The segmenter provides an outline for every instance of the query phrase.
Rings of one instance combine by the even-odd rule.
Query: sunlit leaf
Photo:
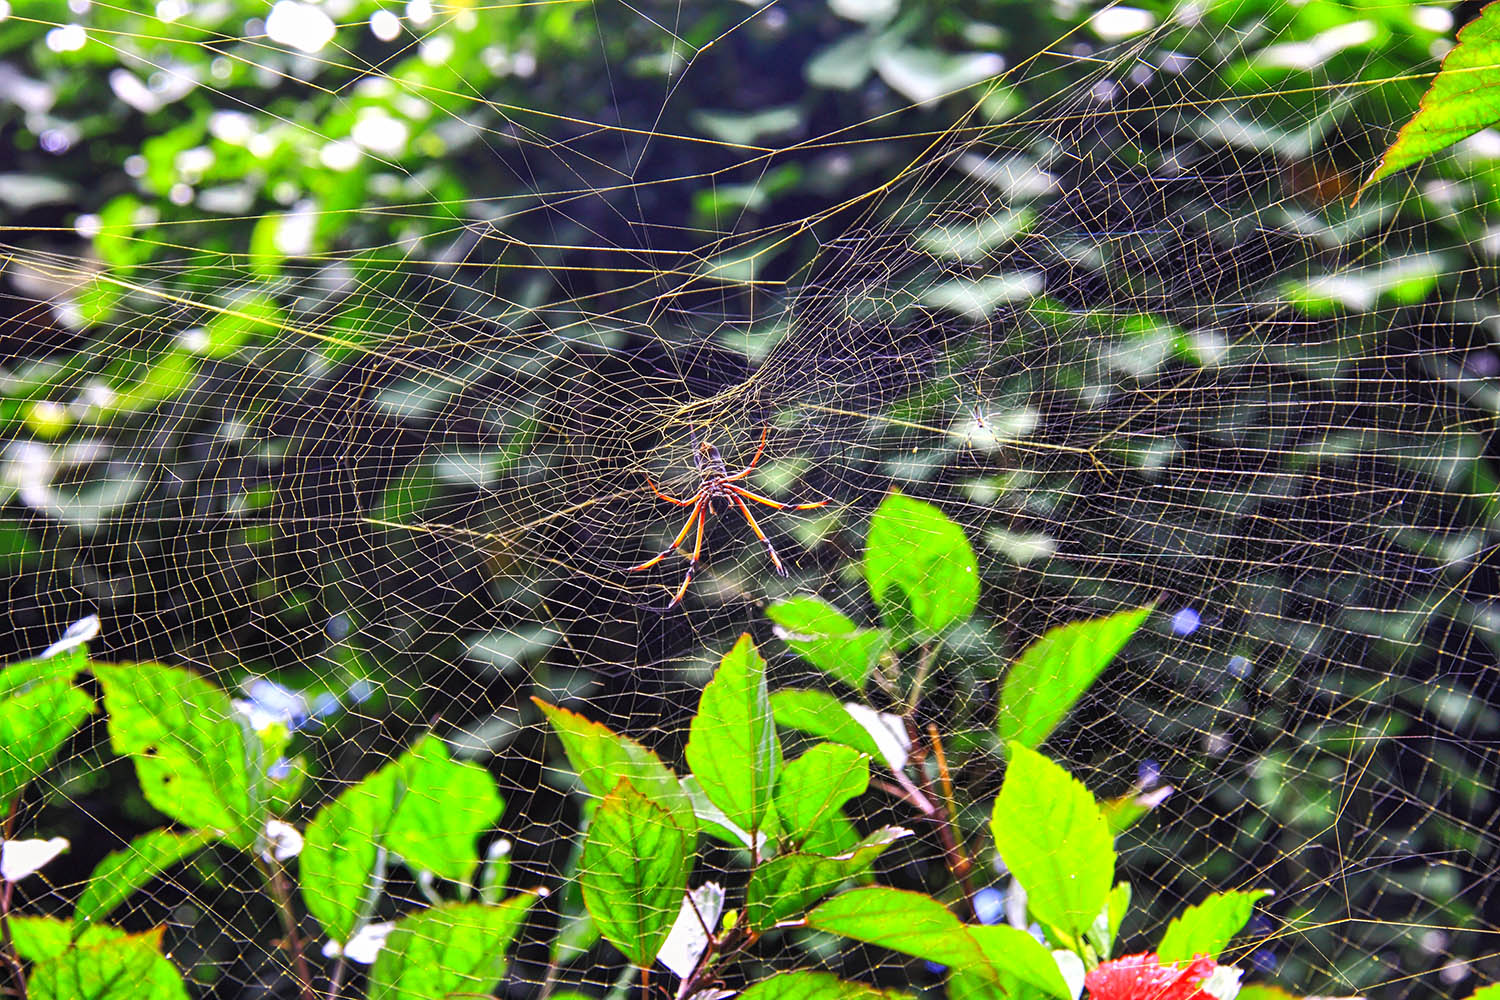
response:
[[[212,834],[202,831],[183,833],[160,829],[150,831],[137,837],[126,847],[108,855],[95,866],[76,905],[73,917],[76,934],[92,923],[106,919],[113,910],[152,878],[199,850],[213,839]]]
[[[1076,938],[1086,931],[1107,902],[1117,859],[1107,824],[1091,793],[1062,767],[1018,743],[1011,743],[1009,764],[992,812],[992,830],[998,854],[1027,893],[1029,908],[1039,921]]]
[[[421,910],[398,919],[369,971],[369,1000],[442,1000],[458,994],[487,995],[506,972],[508,950],[537,895],[525,892],[495,906],[476,903],[452,903]]]
[[[969,617],[975,609],[980,589],[974,551],[962,529],[934,505],[893,492],[884,500],[871,519],[864,557],[865,579],[886,620],[903,631],[916,627],[934,635]]]
[[[1041,744],[1145,621],[1153,608],[1149,606],[1098,619],[1073,623],[1051,629],[1025,649],[1005,676],[997,727],[1002,744],[1014,741],[1033,749]]]
[[[637,966],[649,967],[663,944],[678,913],[692,863],[693,832],[679,824],[674,813],[661,808],[624,780],[597,807],[585,840],[579,864],[579,877],[586,906],[601,934]]]
[[[685,756],[701,788],[737,827],[752,832],[761,828],[782,761],[767,687],[765,662],[746,633],[722,659],[714,677],[704,689],[692,723]]]
[[[1156,949],[1161,962],[1187,961],[1202,953],[1216,960],[1231,940],[1248,922],[1256,902],[1273,894],[1270,890],[1230,891],[1211,896],[1203,902],[1186,910],[1169,924]]]

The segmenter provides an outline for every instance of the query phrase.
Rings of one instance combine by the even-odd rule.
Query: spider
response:
[[[786,568],[745,502],[749,500],[777,510],[810,510],[829,504],[829,499],[799,504],[785,504],[756,493],[736,483],[749,476],[762,456],[767,442],[768,428],[763,428],[758,447],[749,465],[731,475],[717,447],[706,441],[699,445],[694,432],[694,463],[701,476],[700,486],[692,498],[684,500],[664,494],[646,474],[647,483],[656,497],[677,506],[691,508],[688,519],[667,548],[651,559],[631,568],[632,572],[645,570],[659,563],[679,548],[696,525],[696,537],[685,577],[675,592],[668,609],[677,605],[684,597],[696,571],[702,549],[705,523],[710,516],[721,513],[732,505],[737,507],[756,536],[764,545],[778,575],[787,576]]]

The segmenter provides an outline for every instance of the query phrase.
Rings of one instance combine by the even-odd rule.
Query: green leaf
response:
[[[331,939],[345,944],[365,918],[375,887],[372,882],[384,834],[396,808],[397,764],[390,764],[343,791],[338,797],[323,806],[308,824],[298,865],[305,903]]]
[[[208,831],[181,833],[158,829],[137,837],[123,849],[109,854],[96,865],[86,883],[73,915],[73,935],[78,936],[92,923],[105,920],[112,911],[153,877],[201,849],[214,838]]]
[[[889,624],[905,633],[913,625],[934,635],[968,618],[977,606],[979,582],[974,551],[963,530],[934,505],[894,492],[885,499],[872,517],[867,539],[864,562],[865,577],[871,593]]]
[[[907,1000],[908,995],[894,990],[882,990],[866,984],[840,980],[834,974],[818,971],[800,971],[776,974],[749,987],[740,994],[739,1000]]]
[[[880,750],[866,728],[853,718],[837,698],[826,692],[809,689],[786,689],[771,694],[770,699],[775,721],[778,725],[797,730],[852,748],[873,757],[880,757]]]
[[[1087,939],[1100,957],[1106,960],[1112,955],[1114,944],[1118,938],[1119,930],[1131,898],[1131,890],[1128,883],[1123,881],[1116,884],[1110,892],[1105,908],[1095,919],[1087,933]]]
[[[1057,961],[1047,947],[1026,931],[1007,925],[973,926],[969,930],[993,966],[1004,976],[1014,977],[1027,985],[1059,1000],[1074,1000],[1074,995],[1059,969]]]
[[[1084,786],[1059,765],[1018,743],[1011,743],[1008,769],[992,812],[992,831],[999,856],[1027,893],[1029,908],[1039,921],[1076,939],[1084,933],[1104,906],[1110,891],[1116,858],[1108,826],[1094,798]]]
[[[453,903],[418,911],[398,920],[370,970],[369,1000],[443,1000],[457,994],[480,996],[489,994],[506,971],[508,950],[537,895],[525,892],[497,905]]]
[[[138,935],[115,934],[105,935],[95,933],[85,936],[73,946],[34,963],[29,973],[27,994],[33,1000],[187,1000],[188,995],[180,974],[160,953],[162,928]]]
[[[1149,606],[1098,619],[1074,623],[1051,629],[1026,649],[1005,676],[997,727],[1003,744],[1015,741],[1033,749],[1041,744],[1145,621],[1153,608]]]
[[[1217,960],[1234,935],[1245,926],[1257,901],[1273,894],[1270,890],[1227,891],[1211,896],[1202,903],[1188,909],[1170,923],[1156,949],[1162,963],[1190,960],[1201,953]]]
[[[308,825],[299,863],[307,906],[333,939],[345,943],[367,915],[380,849],[387,849],[400,857],[408,867],[456,881],[469,882],[479,861],[474,840],[499,819],[503,806],[491,776],[475,764],[451,761],[445,743],[429,734],[390,764],[369,775],[322,808]]]
[[[700,830],[732,846],[749,848],[757,843],[762,846],[767,842],[767,831],[758,831],[756,837],[734,824],[720,808],[710,800],[693,775],[689,773],[680,779],[681,787],[691,803],[692,812]]]
[[[386,845],[413,869],[429,871],[441,878],[470,883],[479,860],[475,844],[477,837],[494,826],[504,809],[493,777],[478,764],[453,761],[443,740],[428,734],[398,759],[400,790],[399,803],[387,832]]]
[[[1469,1000],[1500,1000],[1500,983],[1494,983],[1478,988]]]
[[[692,721],[685,756],[696,779],[710,799],[721,808],[732,823],[753,834],[760,829],[770,803],[782,759],[766,682],[766,665],[747,634],[743,635],[731,651],[724,656],[712,681],[704,688],[697,712]]]
[[[655,753],[633,739],[617,734],[607,727],[568,710],[533,697],[534,702],[543,712],[562,742],[565,754],[587,792],[602,799],[623,779],[629,780],[641,793],[683,818],[693,814],[692,806],[673,771],[665,765]]]
[[[41,657],[17,662],[0,669],[0,700],[22,693],[42,682],[51,681],[71,681],[77,674],[88,667],[87,648],[81,644],[49,657]]]
[[[252,768],[260,768],[258,742],[234,712],[227,695],[211,683],[184,669],[146,663],[130,665],[94,665],[92,669],[101,684],[113,750],[132,758],[143,793],[152,806],[188,828],[216,830],[232,845],[246,850],[254,845],[260,825],[252,793]]]
[[[744,920],[751,929],[762,931],[778,922],[800,915],[805,908],[849,879],[865,872],[891,843],[910,835],[910,831],[897,827],[884,827],[865,839],[851,852],[840,856],[828,857],[802,853],[782,855],[760,865],[752,871],[747,887]]]
[[[29,782],[49,768],[64,742],[80,723],[94,711],[94,702],[85,692],[71,684],[68,679],[37,679],[30,682],[15,683],[16,678],[12,678],[12,692],[0,702],[0,814],[8,811],[19,794]],[[18,668],[12,667],[0,674],[3,678]]]
[[[1457,33],[1455,46],[1445,55],[1440,70],[1429,86],[1414,117],[1405,124],[1355,198],[1375,182],[1420,161],[1489,126],[1500,121],[1500,5],[1491,3]]]
[[[842,744],[818,743],[784,768],[777,784],[775,795],[776,811],[783,829],[794,839],[803,839],[830,815],[839,811],[848,800],[867,791],[870,757]]]
[[[778,636],[807,662],[838,680],[858,690],[863,691],[870,669],[887,647],[886,636],[879,630],[858,628],[853,621],[820,597],[800,596],[776,602],[767,609],[767,614],[779,627]]]
[[[675,813],[662,808],[624,779],[597,807],[586,836],[578,869],[585,903],[599,931],[637,967],[650,968],[679,911],[691,868],[694,831],[680,824]]]
[[[994,971],[984,950],[959,920],[942,904],[924,894],[883,887],[871,887],[851,890],[834,897],[808,913],[807,920],[810,927],[963,970],[978,970],[993,979]]]

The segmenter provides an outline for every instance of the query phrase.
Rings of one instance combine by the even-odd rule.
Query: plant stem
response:
[[[270,889],[284,928],[283,946],[292,961],[294,973],[298,981],[299,993],[303,1000],[314,1000],[312,980],[289,891],[279,864],[275,861],[267,862],[257,857],[257,862]]]
[[[21,1000],[25,1000],[27,993],[27,982],[24,968],[15,949],[10,927],[9,919],[14,883],[10,881],[2,881],[0,885],[0,955],[10,969],[12,979],[15,985],[15,995]],[[9,841],[13,836],[15,816],[15,804],[11,803],[6,809],[3,824],[0,828],[0,841]]]
[[[952,781],[938,730],[934,724],[928,724],[928,734],[938,767],[941,791],[944,808],[938,818],[938,831],[948,856],[950,870],[962,889],[969,910],[977,922],[979,917],[974,905],[975,892],[971,882],[972,862],[963,848],[957,825],[957,810]]]

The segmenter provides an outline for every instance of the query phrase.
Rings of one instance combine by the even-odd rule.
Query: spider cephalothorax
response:
[[[826,499],[811,503],[784,504],[758,494],[738,484],[753,472],[765,449],[769,429],[763,430],[755,455],[746,467],[731,475],[718,449],[707,441],[697,444],[695,434],[694,463],[701,476],[699,488],[691,499],[680,499],[663,493],[647,475],[647,483],[658,498],[678,506],[692,508],[689,517],[669,546],[655,557],[632,568],[635,572],[656,565],[676,550],[696,527],[696,536],[687,572],[668,607],[673,607],[682,600],[694,576],[701,553],[706,519],[736,506],[754,532],[764,545],[778,575],[786,576],[786,568],[745,502],[749,500],[779,510],[806,510],[820,507],[831,501]]]

